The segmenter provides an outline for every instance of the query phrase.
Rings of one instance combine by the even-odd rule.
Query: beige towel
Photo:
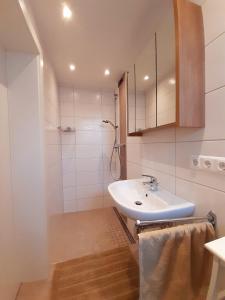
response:
[[[193,224],[185,225],[149,232],[139,234],[139,252],[140,274],[140,300],[201,300],[206,299],[207,291],[210,279],[212,263],[212,257],[208,251],[204,248],[204,244],[214,239],[215,235],[213,227],[210,223]]]

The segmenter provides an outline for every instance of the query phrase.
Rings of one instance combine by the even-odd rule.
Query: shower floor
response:
[[[113,249],[121,247],[129,246],[134,253],[136,246],[130,242],[115,212],[112,208],[105,208],[96,210],[81,212],[63,214],[53,217],[50,224],[50,260],[54,270],[54,264],[60,262]],[[48,281],[44,281],[22,284],[17,300],[49,300],[49,293],[51,285],[51,279]]]

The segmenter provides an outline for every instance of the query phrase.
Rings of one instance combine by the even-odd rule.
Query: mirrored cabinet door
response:
[[[130,69],[128,73],[128,94],[127,113],[127,118],[128,122],[127,123],[128,133],[132,133],[136,131],[136,110],[135,91],[135,66],[133,65]]]
[[[157,30],[156,38],[157,58],[157,127],[177,122],[176,121],[176,65],[175,32],[174,16],[173,1],[165,1],[166,8],[161,22]]]
[[[151,25],[142,29],[146,31],[146,39],[140,47],[141,50],[137,55],[129,74],[128,112],[128,133],[139,135],[149,130],[163,126],[172,125],[177,127],[196,128],[204,127],[205,118],[204,73],[205,57],[203,21],[201,7],[189,1],[183,0],[157,0],[157,5],[152,4],[152,12]]]
[[[139,55],[135,63],[136,100],[136,131],[140,131],[144,130],[148,128],[155,128],[157,124],[156,123],[156,55],[155,38],[154,34],[149,41],[146,46]]]

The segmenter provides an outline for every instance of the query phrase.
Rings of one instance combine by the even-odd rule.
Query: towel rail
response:
[[[206,217],[188,217],[184,218],[168,219],[161,220],[147,221],[143,221],[137,220],[135,224],[136,229],[136,233],[138,234],[143,230],[149,227],[157,227],[161,226],[163,228],[169,227],[175,223],[181,223],[179,224],[186,223],[184,224],[191,222],[189,223],[198,222],[209,222],[213,225],[214,229],[216,229],[217,219],[216,214],[212,211],[210,211],[207,215]]]

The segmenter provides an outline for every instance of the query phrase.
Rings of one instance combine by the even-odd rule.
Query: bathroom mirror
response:
[[[138,132],[144,130],[148,128],[155,128],[157,124],[156,123],[156,34],[154,34],[147,44],[145,48],[140,52],[134,65],[130,69],[128,77],[128,133]]]
[[[149,31],[149,36],[148,41],[137,57],[134,63],[134,68],[131,68],[128,79],[128,87],[129,85],[127,113],[128,117],[128,133],[142,132],[146,130],[175,123],[176,121],[176,53],[175,30],[173,0],[164,1],[160,0],[160,6],[155,7],[155,13],[158,17],[160,21],[154,20],[152,26],[156,32],[152,34],[152,27]]]
[[[135,63],[135,67],[136,101],[136,126],[135,131],[139,131],[144,130],[148,128],[154,128],[157,126],[156,121],[156,43],[155,45],[156,38],[156,34],[154,34],[146,46],[139,55]]]
[[[175,33],[174,14],[171,0],[171,4],[165,12],[164,17],[160,25],[157,30],[156,40],[157,56],[157,127],[162,126],[176,122],[176,60],[175,37]]]
[[[135,65],[133,65],[130,69],[128,73],[128,94],[127,113],[127,118],[128,122],[127,126],[128,130],[128,133],[131,133],[136,131],[136,111],[135,113],[136,107],[135,86]]]

